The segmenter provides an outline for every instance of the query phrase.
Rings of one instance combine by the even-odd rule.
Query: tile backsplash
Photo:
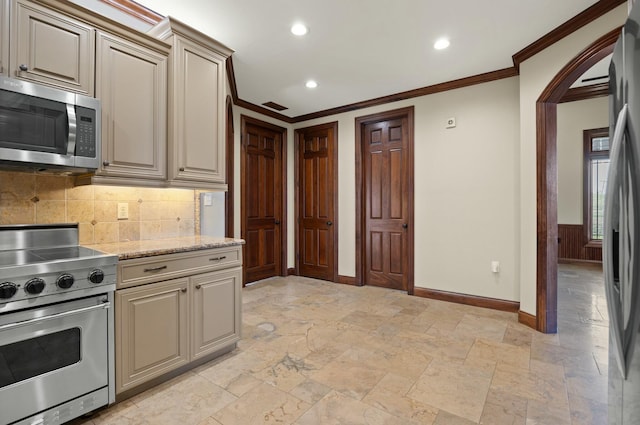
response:
[[[0,171],[0,225],[24,224],[79,223],[80,244],[107,243],[154,239],[183,236],[191,236],[196,233],[195,204],[195,190],[90,185],[73,187],[73,177],[23,172]],[[128,219],[117,219],[118,203],[128,203]]]

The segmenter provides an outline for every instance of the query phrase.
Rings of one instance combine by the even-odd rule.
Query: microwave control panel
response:
[[[76,156],[95,158],[96,154],[96,111],[92,109],[76,106],[76,123],[77,127],[76,134],[76,146],[75,148]]]

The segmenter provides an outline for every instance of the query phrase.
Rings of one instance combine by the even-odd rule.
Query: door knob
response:
[[[275,224],[278,225],[280,224],[280,220],[276,219],[275,220]]]
[[[408,224],[407,223],[403,223],[402,226],[403,229],[407,229],[408,228]]]
[[[328,221],[325,223],[329,226],[331,226],[333,224],[332,221]]]

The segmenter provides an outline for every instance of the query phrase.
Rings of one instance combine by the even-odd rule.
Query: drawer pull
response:
[[[187,292],[187,288],[181,288],[181,292],[186,293]]]
[[[201,290],[201,285],[199,284],[194,287],[199,290],[200,288]]]
[[[220,256],[222,257],[216,257],[208,259],[211,261],[219,261],[227,258],[225,257],[227,256]]]
[[[167,269],[167,266],[165,265],[163,266],[162,266],[151,268],[146,268],[145,267],[144,272],[154,272],[162,270]]]

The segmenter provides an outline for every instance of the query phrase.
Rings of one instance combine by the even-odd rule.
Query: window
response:
[[[588,244],[598,245],[602,243],[604,207],[604,202],[609,164],[609,132],[608,128],[600,128],[598,129],[584,130],[584,167],[583,210],[584,214],[583,225],[587,243]]]

